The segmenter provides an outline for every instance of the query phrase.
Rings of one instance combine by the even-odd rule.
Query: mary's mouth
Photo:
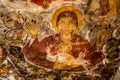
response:
[[[61,32],[69,33],[73,31],[74,30],[64,30]]]

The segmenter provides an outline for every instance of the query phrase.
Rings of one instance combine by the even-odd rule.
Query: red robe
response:
[[[53,67],[55,63],[53,62],[48,61],[46,58],[46,56],[47,54],[45,49],[48,47],[46,46],[53,45],[53,47],[51,47],[51,53],[54,55],[59,54],[55,52],[59,51],[58,50],[58,45],[59,45],[61,41],[60,36],[59,34],[54,34],[56,35],[52,35],[45,38],[41,41],[39,42],[37,38],[34,41],[30,47],[28,42],[23,48],[23,52],[27,60],[35,64],[36,65],[51,69],[53,69]],[[72,49],[70,55],[74,56],[74,58],[77,58],[79,53],[82,52],[84,53],[86,48],[86,50],[87,50],[85,54],[87,55],[83,58],[86,60],[89,60],[90,64],[89,66],[88,64],[88,68],[95,66],[97,63],[101,62],[103,57],[102,54],[103,56],[102,52],[96,52],[96,47],[91,45],[89,42],[79,35],[76,35],[76,34],[72,37],[72,41],[70,42],[74,43],[72,45]],[[71,69],[71,71],[78,71],[85,70],[81,64],[80,66],[75,68]],[[86,44],[74,44],[77,42],[83,42]]]
[[[41,6],[42,6],[43,2],[43,0],[31,0],[31,2],[35,3]],[[55,0],[45,0],[50,3]]]

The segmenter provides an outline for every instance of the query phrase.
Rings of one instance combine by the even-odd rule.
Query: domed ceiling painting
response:
[[[120,80],[120,22],[120,0],[0,0],[0,80]]]

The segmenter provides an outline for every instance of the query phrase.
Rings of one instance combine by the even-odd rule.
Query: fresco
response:
[[[120,16],[119,17],[120,11],[119,12],[120,6],[119,4],[120,0],[1,0],[0,3],[0,80],[120,80],[119,74],[120,66],[120,26],[119,22]]]

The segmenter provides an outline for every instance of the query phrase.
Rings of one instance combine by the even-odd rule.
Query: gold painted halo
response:
[[[57,26],[57,18],[62,12],[66,11],[70,11],[75,13],[77,17],[78,23],[78,25],[75,31],[76,32],[78,32],[81,28],[83,24],[83,20],[82,13],[76,8],[72,6],[66,6],[62,7],[57,10],[56,11],[53,15],[52,22],[53,26],[57,32],[59,32],[59,28]]]

